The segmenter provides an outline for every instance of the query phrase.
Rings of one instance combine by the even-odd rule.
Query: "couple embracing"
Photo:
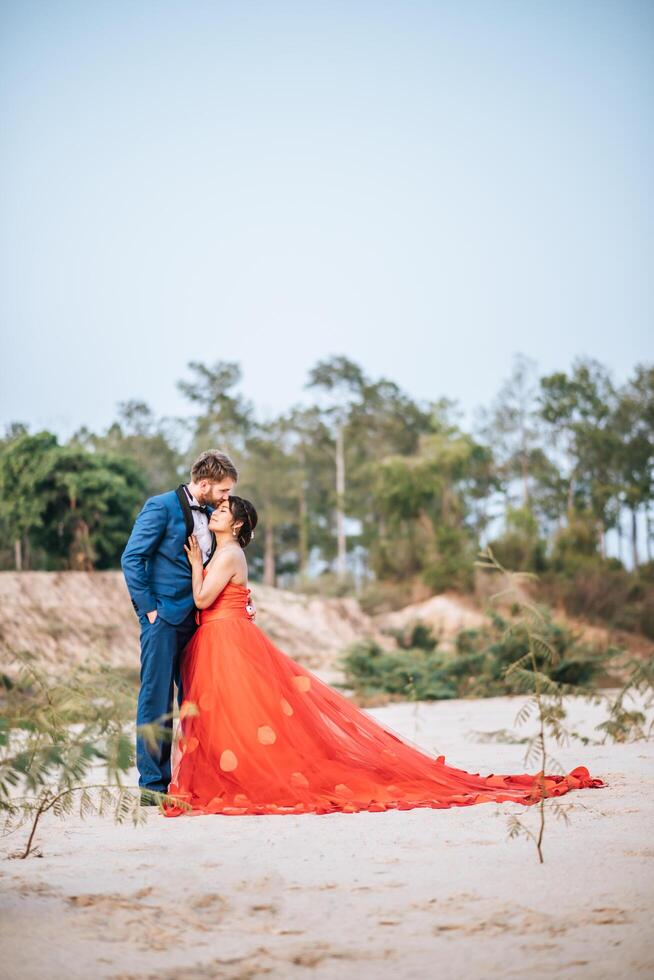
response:
[[[223,453],[207,450],[192,465],[189,483],[149,499],[139,514],[121,559],[124,575],[141,627],[141,678],[137,714],[137,764],[143,804],[156,803],[167,793],[162,809],[167,817],[189,814],[247,815],[380,811],[421,807],[440,808],[490,802],[536,803],[543,795],[558,796],[572,789],[603,786],[581,765],[567,775],[478,775],[446,765],[443,755],[435,758],[373,718],[277,648],[255,624],[244,551],[254,535],[258,515],[253,503],[233,493],[239,475],[232,461]],[[177,732],[172,740],[174,686],[180,711]],[[144,726],[152,725],[159,734],[146,736]]]

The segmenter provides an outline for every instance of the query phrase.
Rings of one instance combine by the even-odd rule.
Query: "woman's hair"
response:
[[[253,536],[258,520],[257,512],[253,504],[249,501],[241,497],[232,494],[228,499],[230,510],[235,522],[242,522],[237,538],[238,542],[242,548],[247,547]]]

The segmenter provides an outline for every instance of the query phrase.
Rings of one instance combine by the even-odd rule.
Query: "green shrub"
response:
[[[458,697],[457,688],[449,678],[443,653],[417,649],[405,649],[394,651],[387,651],[371,640],[352,645],[347,652],[343,662],[346,678],[346,686],[354,688],[358,695],[367,696],[382,691],[399,697],[420,700],[432,700]]]
[[[548,611],[544,611],[536,653],[537,669],[559,683],[590,687],[597,676],[605,670],[607,663],[619,652],[613,648],[601,652],[584,644],[568,629],[554,622]],[[487,676],[489,686],[501,685],[493,693],[511,693],[512,689],[507,685],[503,675],[508,666],[523,656],[528,650],[529,639],[525,622],[519,621],[514,624],[498,615],[493,615],[491,628],[460,633],[457,639],[457,650],[469,656],[474,652],[483,654],[482,677]]]
[[[553,605],[562,606],[569,615],[604,624],[615,629],[641,633],[654,640],[654,587],[648,579],[649,569],[630,572],[614,560],[606,560],[596,557],[578,558],[575,570],[564,575],[551,572],[542,577],[538,593]]]
[[[541,538],[538,523],[531,511],[525,508],[514,508],[506,515],[506,530],[501,536],[492,542],[490,546],[500,564],[506,568],[537,573],[544,571],[547,565],[546,556],[546,541]]]
[[[468,592],[472,590],[474,582],[474,557],[476,544],[466,529],[442,527],[437,529],[434,535],[435,556],[427,563],[422,572],[422,581],[432,590],[437,593],[452,589]]]
[[[125,786],[125,781],[134,763],[132,718],[135,693],[129,675],[78,668],[64,681],[47,676],[26,654],[13,656],[8,666],[13,672],[0,675],[0,816],[7,834],[26,824],[31,826],[21,858],[34,852],[36,828],[47,814],[64,817],[76,808],[82,817],[92,813],[112,813],[118,822],[129,818],[138,823],[143,819],[138,788]],[[151,740],[165,738],[168,732],[159,726],[143,726],[144,737]]]
[[[409,625],[408,629],[395,631],[392,632],[399,646],[404,649],[419,649],[427,652],[431,652],[435,650],[438,644],[438,639],[434,636],[432,628],[423,622],[418,621]]]
[[[406,638],[400,637],[399,649],[387,651],[371,640],[352,645],[346,653],[343,662],[347,686],[364,698],[382,691],[399,698],[429,700],[462,697],[483,697],[517,693],[515,681],[506,675],[506,669],[528,651],[529,637],[524,622],[513,623],[499,616],[494,616],[489,626],[482,629],[462,631],[457,638],[454,652],[439,649],[429,628],[418,627]],[[619,651],[613,648],[599,652],[581,643],[571,631],[553,622],[546,612],[538,638],[535,657],[537,669],[559,683],[590,687]]]
[[[559,529],[555,535],[551,558],[551,565],[555,571],[566,574],[570,574],[577,570],[580,566],[585,567],[588,561],[601,562],[599,555],[599,542],[598,529],[596,523],[586,518],[577,517],[565,527]]]
[[[546,569],[546,543],[541,539],[532,540],[516,531],[508,531],[503,535],[489,544],[504,567],[513,568],[518,570],[539,573]]]

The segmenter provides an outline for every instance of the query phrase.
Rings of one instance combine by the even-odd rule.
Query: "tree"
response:
[[[354,402],[361,400],[365,382],[365,378],[360,367],[345,357],[339,356],[321,361],[311,370],[307,387],[318,389],[328,396],[330,402],[325,410],[325,418],[333,433],[335,452],[335,515],[337,546],[336,570],[339,578],[344,579],[347,569],[347,548],[345,530],[345,500],[346,484],[345,461],[345,433]]]
[[[118,404],[118,420],[112,424],[104,435],[100,436],[81,428],[73,438],[70,444],[99,453],[132,460],[142,472],[148,497],[168,490],[179,482],[181,455],[176,445],[176,440],[165,420],[157,420],[149,406],[143,402],[133,400]]]
[[[539,404],[541,417],[549,428],[553,439],[560,451],[560,461],[567,474],[567,512],[569,521],[584,514],[596,523],[603,554],[605,550],[605,532],[615,522],[615,510],[612,503],[618,491],[616,472],[618,441],[614,425],[616,406],[616,391],[610,376],[604,367],[593,359],[575,361],[570,377],[562,372],[542,378]]]
[[[420,436],[433,430],[432,409],[414,401],[393,382],[385,378],[375,381],[366,381],[361,391],[361,398],[352,405],[347,427],[348,509],[350,515],[357,518],[361,525],[360,543],[365,547],[379,534],[384,534],[383,521],[370,505],[370,490],[382,461],[392,456],[410,456],[418,451]]]
[[[295,499],[294,460],[286,448],[283,428],[279,420],[270,423],[258,425],[245,444],[244,458],[241,466],[238,492],[246,497],[252,497],[260,520],[256,530],[263,529],[263,580],[265,585],[276,586],[277,533],[285,526],[295,532],[297,528],[297,508]]]
[[[43,494],[45,479],[43,462],[57,447],[56,437],[47,431],[29,435],[23,426],[9,431],[0,460],[0,514],[14,540],[15,569],[20,572],[24,566],[29,567],[28,543],[41,527],[45,501]]]
[[[218,361],[211,368],[194,360],[187,365],[194,376],[191,381],[182,380],[178,382],[178,388],[187,399],[200,410],[194,421],[191,451],[193,456],[212,446],[230,455],[242,451],[245,439],[251,430],[253,410],[251,404],[240,395],[230,392],[241,381],[241,368],[237,363]]]
[[[522,508],[529,508],[531,503],[531,469],[538,436],[538,418],[536,410],[537,379],[535,362],[522,355],[516,355],[510,376],[502,385],[489,411],[482,413],[481,435],[486,442],[492,443],[495,457],[499,465],[500,476],[509,484],[516,479],[520,480],[522,488]]]
[[[333,508],[333,445],[332,434],[320,409],[316,405],[308,408],[296,407],[280,419],[280,423],[288,453],[292,456],[293,462],[289,477],[292,483],[293,493],[297,508],[297,571],[303,578],[308,572],[310,555],[317,552],[328,562],[332,560],[335,553],[333,536],[331,532],[331,516]]]
[[[141,472],[131,460],[89,452],[77,446],[60,446],[52,433],[20,436],[4,450],[0,466],[0,493],[2,513],[16,535],[24,537],[33,553],[40,553],[47,567],[87,570],[117,566],[132,522],[145,495],[145,486]]]
[[[419,579],[435,590],[457,587],[466,588],[470,585],[473,563],[477,545],[477,502],[494,488],[494,478],[489,451],[453,425],[443,412],[444,406],[436,406],[432,432],[420,435],[417,452],[410,456],[393,455],[382,460],[372,487],[372,507],[381,519],[384,531],[369,539],[372,566],[379,579]]]
[[[643,510],[646,517],[646,530],[648,557],[651,561],[651,530],[649,520],[649,508],[652,497],[654,453],[654,368],[638,365],[633,376],[620,391],[616,411],[616,435],[620,488],[624,502],[630,512],[631,523],[632,562],[635,569],[639,564],[638,539],[638,511]]]

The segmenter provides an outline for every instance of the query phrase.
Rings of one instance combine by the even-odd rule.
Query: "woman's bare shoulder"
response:
[[[247,584],[247,562],[242,549],[239,545],[229,546],[216,550],[209,563],[208,570],[218,570],[224,573],[231,570],[233,574],[233,578],[243,579],[243,581],[238,581],[234,584]]]
[[[234,559],[234,566],[235,572],[233,580],[234,584],[247,586],[248,582],[248,567],[247,560],[240,545]]]

